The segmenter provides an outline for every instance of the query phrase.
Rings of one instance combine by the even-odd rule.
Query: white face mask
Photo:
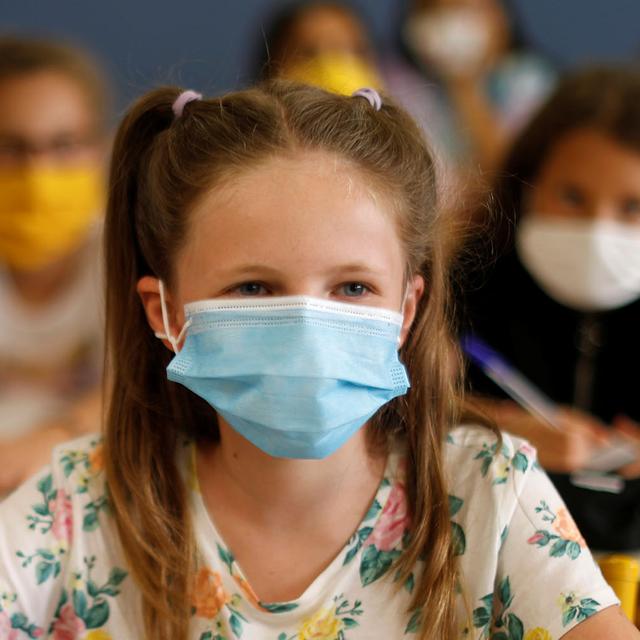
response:
[[[406,42],[415,52],[429,64],[433,64],[441,70],[453,74],[459,74],[475,68],[483,62],[490,43],[490,30],[481,13],[472,9],[462,7],[433,12],[426,12],[415,16],[406,24],[405,35]]]
[[[547,294],[561,304],[579,311],[600,311],[621,307],[640,297],[640,226],[610,221],[562,220],[529,214],[519,225],[516,238],[516,248],[521,261],[534,279]]]

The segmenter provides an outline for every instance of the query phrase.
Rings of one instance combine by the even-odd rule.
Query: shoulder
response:
[[[0,504],[0,546],[10,550],[12,556],[25,559],[32,558],[23,567],[34,565],[38,585],[44,582],[50,577],[57,577],[69,557],[72,543],[85,533],[98,529],[100,512],[107,510],[106,486],[102,469],[102,444],[99,436],[86,436],[61,445],[54,449],[50,466],[45,468],[20,487]]]
[[[461,425],[450,431],[447,437],[445,447],[445,460],[450,486],[454,487],[467,485],[476,486],[514,485],[518,474],[524,474],[538,468],[536,451],[527,441],[504,432],[498,433],[486,427],[475,425]]]

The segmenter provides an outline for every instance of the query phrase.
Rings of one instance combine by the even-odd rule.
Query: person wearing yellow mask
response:
[[[100,73],[84,53],[58,43],[15,37],[0,38],[0,497],[48,461],[51,447],[84,431],[98,430],[99,423],[102,316],[99,265],[99,230],[105,195],[104,160],[107,148],[107,89]]]
[[[321,87],[327,90],[348,95],[363,87],[382,89],[382,81],[378,73],[371,42],[364,23],[352,8],[338,2],[306,1],[291,4],[272,18],[270,26],[261,45],[260,67],[257,76],[264,78],[281,77]]]

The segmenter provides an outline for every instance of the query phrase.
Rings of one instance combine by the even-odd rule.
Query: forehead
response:
[[[625,189],[640,193],[640,152],[620,143],[605,133],[593,128],[584,128],[572,131],[563,136],[550,150],[540,169],[537,182],[548,183],[571,181],[579,182],[594,189]]]
[[[96,126],[96,115],[92,111],[87,93],[76,80],[61,71],[51,70],[44,70],[27,74],[6,77],[0,80],[0,134],[33,138],[47,137],[62,132],[84,132]]]
[[[238,258],[280,262],[287,267],[312,268],[316,264],[349,259],[382,263],[401,257],[402,253],[396,227],[396,218],[389,199],[374,191],[364,176],[348,163],[330,155],[310,152],[294,156],[272,158],[260,165],[231,178],[203,195],[190,212],[189,232],[180,254],[203,266],[213,254],[220,260],[234,260]]]
[[[346,10],[337,7],[321,5],[307,9],[299,15],[292,26],[291,33],[291,40],[298,44],[327,44],[344,41],[362,43],[366,42],[367,37],[364,30],[364,26],[358,21],[357,17]]]

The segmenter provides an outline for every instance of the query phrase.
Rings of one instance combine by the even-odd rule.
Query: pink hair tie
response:
[[[351,97],[361,97],[366,99],[376,111],[380,111],[382,104],[382,100],[379,94],[375,89],[371,88],[361,88],[353,93]]]
[[[190,102],[196,100],[201,100],[203,95],[199,93],[192,90],[186,90],[179,95],[174,102],[172,106],[172,109],[176,118],[180,118],[186,105]]]

